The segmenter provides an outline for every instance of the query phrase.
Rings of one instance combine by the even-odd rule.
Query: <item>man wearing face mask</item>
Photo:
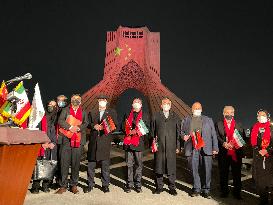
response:
[[[92,191],[95,184],[94,181],[96,164],[101,163],[101,171],[102,191],[105,193],[110,192],[109,188],[110,180],[110,157],[111,143],[113,138],[111,133],[106,135],[103,128],[102,123],[106,118],[111,117],[116,127],[118,127],[117,120],[117,115],[115,110],[108,108],[107,103],[108,105],[107,99],[109,98],[105,94],[101,94],[97,97],[98,101],[98,109],[94,112],[90,112],[88,116],[90,125],[88,126],[91,130],[87,156],[88,160],[88,169],[87,173],[88,183],[88,187],[84,187],[84,194]]]
[[[57,119],[56,112],[56,105],[57,107],[56,101],[52,100],[48,102],[45,116],[43,118],[39,126],[41,130],[46,132],[51,142],[49,143],[43,144],[38,154],[38,158],[39,160],[43,159],[48,160],[52,159],[53,160],[57,160],[56,132],[55,127],[56,117]],[[32,188],[30,189],[31,193],[39,194],[40,184],[41,180],[33,180]],[[44,192],[50,192],[49,187],[52,182],[53,181],[46,180],[42,180],[42,185],[41,190]]]
[[[138,132],[138,127],[140,122],[143,121],[148,131],[149,129],[150,122],[147,114],[143,112],[142,107],[142,100],[138,98],[134,98],[132,105],[132,109],[129,115],[125,116],[124,122],[123,123],[125,135],[124,142],[125,156],[127,167],[127,183],[124,189],[125,193],[129,193],[134,186],[137,193],[142,193],[142,182],[141,184],[142,176],[143,163],[142,161],[145,141],[147,137],[146,134],[142,135]]]
[[[158,145],[158,149],[154,156],[155,163],[156,183],[156,190],[153,194],[160,194],[163,190],[164,183],[163,180],[163,174],[166,174],[168,176],[169,184],[169,193],[174,196],[178,195],[177,194],[175,185],[176,175],[176,153],[178,153],[180,149],[180,124],[181,122],[177,114],[174,113],[171,109],[171,103],[170,99],[166,97],[162,101],[161,106],[162,110],[154,115],[151,126],[151,137],[156,140]]]
[[[253,154],[252,175],[255,182],[257,192],[260,197],[260,204],[265,205],[269,204],[269,197],[272,201],[273,195],[272,191],[273,189],[273,132],[273,128],[271,124],[269,119],[271,115],[265,110],[262,109],[257,112],[257,118],[258,122],[253,125],[251,132],[251,145],[253,149]]]
[[[63,109],[67,107],[67,97],[64,95],[59,95],[57,98],[57,123]],[[58,136],[58,144],[62,144],[62,136],[59,135],[58,130],[59,126],[58,128],[58,124],[56,124],[57,136],[58,134],[57,138]]]
[[[218,139],[219,147],[218,164],[220,173],[220,177],[221,197],[226,198],[229,193],[228,183],[229,177],[229,170],[231,166],[231,168],[233,179],[233,196],[237,199],[241,199],[241,188],[242,184],[241,181],[241,177],[242,157],[244,156],[243,147],[238,148],[236,149],[234,136],[234,132],[237,130],[241,137],[245,140],[246,136],[243,128],[240,122],[235,121],[234,115],[235,109],[231,106],[225,106],[223,110],[223,119],[216,123],[216,131]]]
[[[55,125],[57,140],[57,157],[58,165],[57,163],[58,168],[56,172],[56,182],[57,182],[56,186],[58,187],[61,179],[61,169],[60,162],[61,158],[60,153],[61,153],[60,148],[61,150],[61,144],[63,143],[63,139],[62,135],[59,134],[59,127],[60,129],[58,122],[60,116],[63,109],[65,109],[67,106],[67,97],[64,95],[61,95],[57,96],[57,117]]]
[[[50,152],[46,153],[46,158],[50,159],[51,156],[50,156],[52,153],[52,158],[53,160],[57,160],[57,141],[56,130],[55,126],[57,119],[57,104],[55,100],[50,100],[47,106],[46,114],[47,130],[47,134],[49,138],[51,141],[51,143],[49,143]]]
[[[81,106],[81,97],[78,93],[71,96],[71,105],[63,109],[59,118],[58,122],[60,126],[59,133],[63,137],[63,141],[61,147],[61,162],[60,160],[61,168],[61,174],[60,189],[55,194],[61,194],[66,192],[68,184],[68,179],[69,168],[71,164],[70,190],[72,193],[77,194],[79,193],[77,186],[79,177],[79,173],[81,153],[82,147],[86,142],[86,129],[88,125],[88,119],[86,113],[82,110]]]
[[[184,145],[185,155],[186,156],[192,173],[193,179],[193,191],[191,194],[192,198],[198,196],[202,193],[203,197],[207,198],[211,198],[210,195],[211,173],[212,169],[212,156],[217,154],[219,150],[218,147],[218,142],[214,124],[211,118],[201,115],[202,111],[202,107],[199,102],[195,102],[192,106],[192,111],[193,115],[187,117],[182,121],[181,126],[181,136],[184,141]],[[201,135],[201,138],[196,137]]]

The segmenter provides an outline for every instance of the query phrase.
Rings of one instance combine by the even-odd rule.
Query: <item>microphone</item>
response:
[[[26,75],[16,77],[5,82],[9,83],[16,82],[14,81],[19,81],[27,79],[31,79],[32,77],[33,76],[29,73],[24,74]]]

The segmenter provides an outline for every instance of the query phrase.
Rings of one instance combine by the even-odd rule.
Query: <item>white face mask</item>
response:
[[[134,109],[138,110],[139,109],[143,106],[139,103],[133,103],[133,105],[132,105]]]
[[[193,113],[194,116],[201,116],[202,110],[198,109],[199,110],[194,110]]]
[[[163,111],[168,112],[170,110],[171,106],[169,104],[165,104],[161,107],[163,107]]]
[[[259,116],[258,119],[259,122],[262,123],[266,123],[267,121],[267,117],[263,116]]]
[[[103,108],[106,107],[107,103],[106,101],[99,101],[99,106]]]

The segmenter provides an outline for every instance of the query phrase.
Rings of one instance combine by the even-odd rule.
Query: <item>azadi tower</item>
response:
[[[123,92],[130,88],[135,89],[142,93],[146,97],[151,114],[153,114],[160,110],[161,101],[163,97],[169,97],[172,102],[172,109],[182,118],[190,114],[191,112],[190,108],[179,98],[161,83],[160,74],[160,32],[150,32],[147,27],[133,28],[124,27],[120,26],[116,31],[107,32],[106,49],[106,53],[103,79],[99,83],[83,94],[82,99],[84,109],[88,111],[95,109],[98,105],[96,98],[101,93],[106,94],[109,98],[110,107],[115,108],[118,98]]]

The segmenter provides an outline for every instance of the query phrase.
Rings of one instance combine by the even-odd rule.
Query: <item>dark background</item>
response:
[[[221,115],[223,106],[227,104],[234,105],[237,111],[237,115],[245,125],[249,126],[255,122],[256,113],[259,108],[263,108],[273,111],[273,91],[272,87],[273,65],[273,11],[272,0],[266,1],[259,0],[255,1],[165,1],[161,3],[157,1],[113,1],[70,1],[62,0],[48,1],[42,0],[24,1],[0,0],[0,78],[7,80],[27,72],[32,73],[33,79],[25,82],[25,87],[30,89],[30,95],[36,82],[39,82],[44,102],[61,94],[70,95],[74,93],[83,93],[93,86],[102,79],[104,66],[106,31],[115,31],[119,25],[126,26],[146,26],[152,31],[161,33],[161,79],[164,84],[185,102],[190,105],[195,101],[200,101],[203,105],[204,113],[210,116],[215,120]],[[136,95],[129,91],[125,96]],[[123,104],[131,104],[124,99]]]

